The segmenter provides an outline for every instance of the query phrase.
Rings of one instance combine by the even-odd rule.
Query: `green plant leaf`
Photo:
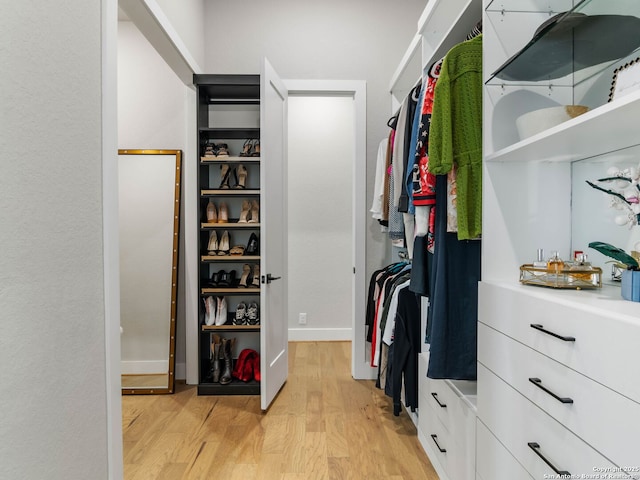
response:
[[[591,242],[588,246],[596,250],[604,255],[609,257],[627,266],[627,268],[631,268],[638,269],[638,263],[636,259],[629,255],[623,250],[619,248],[604,242]]]

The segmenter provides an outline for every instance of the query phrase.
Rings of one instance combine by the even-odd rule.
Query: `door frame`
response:
[[[355,80],[310,80],[284,79],[289,95],[299,95],[318,96],[322,95],[337,96],[343,95],[352,97],[354,101],[354,149],[352,202],[353,224],[352,253],[353,271],[352,292],[353,296],[351,330],[352,352],[352,376],[357,379],[368,379],[373,378],[370,365],[365,356],[365,341],[366,277],[366,257],[365,253],[366,235],[366,82]]]

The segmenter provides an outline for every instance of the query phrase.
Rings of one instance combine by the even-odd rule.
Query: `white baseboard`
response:
[[[148,361],[121,361],[121,374],[156,374],[168,372],[168,360],[150,360]]]
[[[175,369],[175,373],[174,378],[177,380],[184,380],[187,378],[186,375],[186,363],[184,362],[180,363],[176,362]]]
[[[289,328],[288,333],[289,341],[352,341],[352,328]]]

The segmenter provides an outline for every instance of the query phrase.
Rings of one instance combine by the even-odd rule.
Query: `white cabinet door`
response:
[[[283,83],[267,60],[264,59],[261,80],[261,116],[260,120],[261,166],[261,193],[260,197],[261,221],[260,239],[261,245],[261,383],[261,408],[266,411],[287,378],[288,367],[287,262],[287,203],[286,199],[287,183],[287,103],[288,93]]]

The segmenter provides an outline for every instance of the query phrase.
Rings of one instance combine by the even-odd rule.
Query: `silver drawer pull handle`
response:
[[[539,444],[535,442],[528,442],[528,446],[557,474],[562,476],[571,477],[571,475],[568,471],[564,471],[560,470],[555,466],[542,454],[540,450],[541,448]]]
[[[438,398],[438,394],[434,392],[432,392],[431,395],[435,400],[441,408],[446,408],[447,406],[447,405],[440,402]]]
[[[573,399],[566,397],[561,397],[559,396],[542,385],[541,379],[537,378],[529,378],[528,380],[537,387],[539,388],[560,402],[564,404],[573,404]]]
[[[530,327],[535,329],[546,334],[550,335],[554,337],[562,340],[566,342],[574,342],[576,341],[575,337],[567,336],[563,336],[555,333],[548,330],[544,329],[543,325],[537,324],[530,324]]]
[[[448,451],[445,449],[441,448],[437,440],[437,435],[433,434],[430,435],[433,441],[436,445],[438,449],[441,453],[445,453]]]

